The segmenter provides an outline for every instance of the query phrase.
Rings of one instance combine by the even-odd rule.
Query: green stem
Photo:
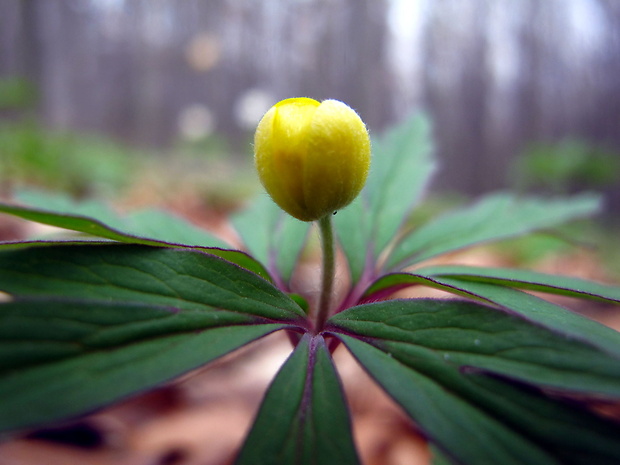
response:
[[[328,214],[318,221],[320,231],[323,255],[322,258],[323,262],[322,285],[318,311],[316,315],[315,328],[317,332],[322,330],[325,323],[330,314],[334,280],[335,276],[335,251],[333,230],[332,223],[332,215]]]

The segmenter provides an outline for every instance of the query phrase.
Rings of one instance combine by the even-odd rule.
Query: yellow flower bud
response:
[[[277,103],[264,115],[257,128],[254,141],[255,163],[261,183],[272,198],[283,210],[301,221],[313,221],[344,207],[355,199],[365,184],[370,164],[370,139],[365,125],[355,111],[340,101],[326,100],[321,103],[310,98],[290,98]]]

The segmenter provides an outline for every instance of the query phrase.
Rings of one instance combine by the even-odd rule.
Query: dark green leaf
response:
[[[566,337],[511,314],[475,303],[453,300],[425,299],[391,301],[354,307],[335,316],[329,321],[349,333],[354,333],[377,340],[376,345],[387,352],[396,353],[406,353],[412,357],[436,357],[458,367],[485,371],[553,389],[620,397],[620,357],[614,357],[597,348],[595,344]],[[615,333],[616,348],[620,351],[620,333]]]
[[[496,285],[439,277],[431,278],[437,285],[452,289],[452,292],[461,292],[469,297],[478,298],[490,303],[519,314],[531,321],[571,338],[587,342],[616,357],[620,357],[620,349],[618,341],[618,332],[605,326],[530,294],[514,289]]]
[[[390,294],[399,289],[413,285],[423,285],[502,307],[506,310],[517,313],[529,320],[571,338],[586,341],[615,356],[620,357],[620,347],[618,347],[618,332],[533,295],[514,289],[498,285],[438,276],[425,276],[414,273],[394,273],[383,277],[376,281],[368,290],[365,299],[374,300]]]
[[[112,242],[105,240],[95,240],[97,239],[89,240],[80,239],[74,240],[62,240],[43,240],[21,241],[14,241],[0,242],[0,252],[11,250],[40,247],[61,246],[68,246],[73,245],[77,246],[89,244],[92,245],[106,245]]]
[[[435,267],[427,267],[416,270],[416,273],[430,277],[439,276],[468,281],[483,282],[523,289],[607,302],[620,303],[620,287],[611,286],[572,277],[547,274],[526,270],[490,268],[463,266],[439,266]]]
[[[510,194],[501,193],[485,197],[471,207],[441,217],[422,226],[401,240],[392,251],[386,265],[387,269],[395,270],[417,263],[440,254],[460,249],[484,242],[501,240],[525,234],[538,230],[552,228],[571,220],[593,214],[600,208],[600,197],[586,194],[563,199],[520,198]]]
[[[224,259],[250,271],[271,282],[271,278],[266,270],[261,264],[245,253],[240,251],[214,248],[190,247],[176,246],[172,244],[164,243],[154,243],[162,247],[173,248],[185,248],[197,252],[213,255]],[[13,250],[17,249],[41,247],[80,245],[110,245],[111,243],[106,241],[86,240],[61,240],[59,241],[28,241],[6,242],[0,242],[0,251]]]
[[[194,247],[190,249],[192,250],[216,256],[222,258],[243,268],[250,271],[271,282],[272,278],[262,264],[244,252],[236,250],[213,248],[205,248]]]
[[[254,464],[269,465],[296,464],[346,465],[359,463],[353,443],[349,416],[339,380],[323,338],[306,335],[280,370],[265,396],[253,426],[237,460],[236,465]]]
[[[56,298],[99,301],[130,302],[168,306],[181,309],[206,310],[215,307],[246,314],[262,319],[295,323],[303,322],[305,314],[302,309],[287,296],[258,276],[215,256],[189,249],[177,249],[110,243],[104,245],[54,246],[0,251],[0,290],[20,298]]]
[[[180,375],[284,326],[280,324],[248,324],[252,318],[238,313],[198,310],[182,310],[150,304],[93,301],[87,299],[80,301],[57,299],[51,300],[21,300],[0,305],[0,398],[0,432],[40,426],[74,416],[86,413],[139,391],[145,390]]]
[[[432,458],[431,459],[431,465],[452,465],[452,463],[443,452],[433,445],[431,443],[430,449]]]
[[[292,293],[288,294],[291,299],[297,303],[297,305],[304,310],[304,312],[308,313],[310,307],[308,301],[302,296],[298,294]]]
[[[0,306],[0,397],[11,400],[0,404],[0,428],[7,430],[39,425],[89,411],[137,391],[146,389],[203,364],[274,330],[305,325],[304,312],[290,298],[256,275],[217,257],[190,249],[177,249],[108,243],[89,245],[56,245],[0,251],[0,290],[12,296],[9,302]]]
[[[618,424],[604,420],[573,404],[552,400],[538,390],[501,379],[495,379],[460,366],[433,350],[422,350],[418,347],[408,348],[406,344],[392,345],[387,353],[350,336],[339,335],[348,348],[369,373],[406,411],[435,444],[452,460],[458,463],[474,465],[495,463],[520,465],[525,463],[545,465],[560,464],[614,464],[620,460],[620,428]],[[367,339],[372,344],[382,346],[384,341]]]
[[[232,222],[239,233],[249,253],[262,263],[266,264],[273,276],[283,279],[285,286],[290,279],[306,240],[309,224],[299,221],[282,211],[267,195],[259,197],[249,208],[233,216]]]
[[[416,285],[424,285],[460,295],[467,295],[466,293],[460,294],[458,289],[454,290],[448,286],[441,284],[429,277],[414,273],[401,272],[387,274],[382,276],[371,284],[366,290],[363,296],[363,301],[376,301],[389,296],[401,289]]]

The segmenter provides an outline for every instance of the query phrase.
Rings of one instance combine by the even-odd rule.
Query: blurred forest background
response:
[[[101,158],[121,160],[126,154],[109,140],[173,163],[171,152],[218,153],[233,162],[248,159],[252,131],[260,115],[277,100],[292,96],[341,99],[356,109],[375,134],[414,111],[425,111],[432,119],[441,167],[434,188],[477,195],[498,188],[530,188],[562,193],[579,189],[604,190],[611,210],[620,213],[620,2],[616,0],[85,0],[0,0],[0,169],[13,173],[13,184],[26,177],[13,160],[22,152],[48,151],[46,158],[80,157],[93,163],[99,173],[128,171],[120,160],[117,168],[102,165]],[[83,143],[65,134],[100,135]],[[66,158],[59,166],[69,169]]]

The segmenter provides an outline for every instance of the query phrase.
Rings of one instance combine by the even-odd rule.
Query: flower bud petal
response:
[[[283,209],[293,216],[303,221],[314,221],[347,205],[359,194],[365,184],[370,164],[370,141],[366,127],[355,111],[343,103],[335,100],[327,100],[321,103],[309,98],[294,98],[281,101],[275,105],[264,115],[257,128],[254,141],[255,163],[261,182],[274,201]]]

